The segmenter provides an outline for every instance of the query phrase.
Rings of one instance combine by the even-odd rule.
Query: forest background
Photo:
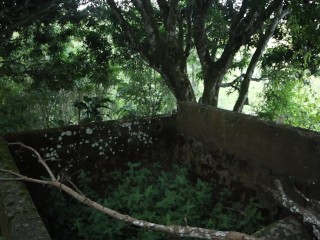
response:
[[[190,0],[126,1],[65,0],[25,1],[0,1],[0,133],[32,129],[58,127],[77,123],[113,119],[129,119],[175,112],[177,107],[177,101],[192,101],[253,115],[266,119],[318,131],[320,126],[319,94],[320,90],[319,63],[320,4],[316,1],[297,0],[285,1],[280,0],[242,1],[227,0],[223,1],[213,0],[194,1]]]

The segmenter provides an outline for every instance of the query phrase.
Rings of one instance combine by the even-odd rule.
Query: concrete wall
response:
[[[260,120],[254,117],[223,110],[212,107],[190,103],[180,103],[176,124],[177,130],[189,136],[194,136],[204,144],[210,151],[216,151],[218,148],[235,155],[253,164],[263,166],[265,172],[269,171],[276,176],[285,176],[299,182],[320,186],[320,134],[315,132],[305,130],[277,124]]]
[[[162,150],[154,154],[153,159],[162,161],[161,151],[171,156],[172,160],[189,166],[198,173],[225,185],[230,186],[231,191],[239,191],[239,196],[244,194],[243,187],[251,187],[257,183],[269,183],[275,178],[285,178],[290,180],[294,183],[311,186],[308,190],[315,192],[314,189],[320,189],[320,134],[313,132],[267,122],[259,120],[253,117],[191,103],[180,103],[178,112],[176,116],[165,116],[149,119],[141,119],[134,121],[113,121],[60,128],[10,134],[4,136],[7,142],[19,141],[37,149],[57,174],[61,171],[67,171],[71,173],[79,169],[91,167],[98,172],[113,167],[122,166],[131,160],[140,160],[146,151],[160,145]],[[15,156],[16,162],[22,173],[32,177],[46,174],[35,159],[30,158],[30,153],[14,146],[11,151]],[[1,228],[8,232],[7,221],[0,206]],[[2,145],[1,149],[5,149],[6,156],[10,155],[6,146]],[[175,139],[177,131],[185,135]],[[6,198],[7,194],[1,192],[0,200]],[[0,163],[0,167],[9,167]],[[10,189],[17,189],[11,185]],[[150,156],[144,156],[145,160]],[[22,207],[28,210],[30,207]]]
[[[36,149],[46,161],[56,176],[64,174],[71,176],[82,168],[94,172],[93,178],[98,180],[102,176],[104,172],[108,172],[115,168],[120,168],[126,165],[130,161],[135,162],[147,157],[142,156],[160,142],[171,142],[166,138],[174,135],[175,129],[175,116],[163,116],[158,118],[142,119],[131,121],[113,121],[93,123],[82,125],[70,126],[62,128],[40,130],[8,134],[3,137],[8,142],[21,142]],[[12,163],[18,166],[20,173],[27,176],[37,178],[48,175],[44,169],[32,155],[31,151],[22,148],[18,146],[10,146],[11,152],[15,160],[15,164],[12,160],[10,153],[6,144],[4,144],[2,149],[6,149],[7,155],[10,159]],[[38,184],[27,184],[33,200],[41,215],[41,209],[49,207],[43,203],[42,199],[47,196],[47,190]],[[20,209],[27,212],[29,211],[37,213],[33,205],[21,205]],[[5,182],[9,192],[15,193],[18,188],[14,185],[10,185],[14,182]],[[40,234],[38,238],[33,237],[25,238],[12,238],[15,240],[34,240],[43,239]],[[8,194],[4,192],[0,195],[0,200],[6,201]],[[22,222],[28,223],[27,215],[20,216]],[[21,229],[21,233],[24,231],[26,236],[30,233],[30,228]],[[2,158],[0,162],[0,167],[8,168],[8,165],[2,165]],[[6,211],[4,216],[1,220],[10,217]],[[16,205],[11,205],[10,209],[14,210]],[[4,185],[1,181],[0,192]],[[50,220],[44,220],[50,224]],[[32,224],[31,231],[34,233]]]
[[[49,240],[51,239],[41,219],[23,182],[14,182],[0,182],[0,230],[5,240]],[[13,160],[7,145],[0,137],[0,168],[2,168],[13,171],[17,171],[17,168]],[[4,178],[11,177],[10,174],[0,172],[0,178]]]
[[[61,128],[40,130],[8,134],[4,136],[7,142],[14,142],[19,141],[37,149],[40,153],[49,163],[54,170],[63,168],[65,170],[74,168],[79,169],[83,165],[95,165],[96,168],[109,167],[109,161],[118,161],[115,159],[120,159],[119,164],[121,164],[121,159],[130,157],[134,158],[144,150],[157,143],[159,139],[166,135],[165,131],[172,131],[174,128],[174,117],[170,116],[163,116],[163,117],[143,119],[132,121],[114,121],[100,122],[81,125],[77,125]],[[28,168],[22,167],[25,174],[32,174],[32,172],[41,172],[42,168],[36,161],[26,163]],[[30,159],[30,151],[20,151],[16,156],[17,163],[19,168],[20,164],[26,165],[23,159]],[[12,147],[12,149],[17,149],[17,147]],[[32,169],[29,173],[28,169]]]

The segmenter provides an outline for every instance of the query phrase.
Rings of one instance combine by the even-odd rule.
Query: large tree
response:
[[[217,106],[220,86],[225,75],[230,68],[236,55],[240,48],[251,43],[252,38],[255,34],[260,33],[256,38],[258,38],[257,52],[253,56],[253,58],[246,75],[247,79],[250,79],[255,66],[261,55],[265,47],[280,19],[284,16],[286,12],[283,8],[283,0],[261,1],[256,1],[244,0],[240,6],[230,0],[223,4],[219,1],[207,0],[197,2],[195,6],[194,21],[194,38],[195,44],[201,64],[204,82],[204,90],[202,100],[203,103]],[[222,52],[217,51],[219,46],[216,38],[210,38],[208,34],[210,31],[208,27],[210,23],[209,13],[211,7],[219,10],[226,20],[224,35],[218,36],[218,41],[224,44],[221,46]],[[242,107],[246,99],[247,90],[243,86],[241,95],[244,95],[235,108],[237,109]],[[273,16],[270,24],[268,23],[271,16]],[[270,25],[266,31],[266,25]],[[261,34],[264,30],[267,32]]]
[[[179,101],[196,101],[187,73],[187,59],[192,48],[196,47],[202,69],[202,75],[204,82],[204,90],[201,103],[217,106],[219,89],[225,75],[232,65],[235,56],[241,47],[248,45],[253,46],[252,40],[254,36],[258,50],[254,57],[246,78],[250,79],[257,62],[260,58],[267,43],[281,19],[285,16],[288,11],[282,0],[268,0],[261,1],[245,0],[240,4],[234,1],[202,0],[197,1],[187,0],[172,0],[168,1],[162,0],[155,1],[147,0],[121,1],[108,0],[97,2],[95,6],[107,16],[111,18],[114,25],[112,32],[115,44],[128,47],[132,52],[137,52],[148,64],[162,75],[166,83]],[[243,103],[246,98],[248,84],[242,87],[241,96],[237,109],[242,109]]]
[[[139,53],[141,57],[147,61],[149,65],[161,74],[170,89],[178,100],[183,101],[195,101],[195,96],[187,74],[187,61],[192,45],[191,20],[191,16],[188,9],[192,7],[188,3],[177,0],[167,1],[158,0],[156,6],[151,0],[143,1],[139,0],[127,1],[120,1],[109,0],[105,1],[98,1],[99,8],[103,10],[111,9],[110,17],[114,25],[113,34],[116,43],[122,43],[132,50]]]
[[[316,55],[310,54],[304,55],[303,49],[311,47],[315,49],[317,45],[314,37],[306,40],[304,36],[298,37],[301,32],[311,32],[318,24],[316,11],[319,7],[317,3],[312,1],[293,0],[289,1],[279,0],[263,0],[259,1],[249,0],[238,1],[230,0],[225,1],[219,0],[137,0],[127,1],[107,0],[103,1],[93,0],[87,1],[88,5],[83,11],[79,11],[80,0],[65,1],[61,0],[49,1],[42,1],[37,6],[37,0],[23,2],[7,1],[1,2],[3,9],[0,13],[2,36],[2,41],[0,45],[0,74],[5,75],[12,74],[22,74],[26,72],[34,78],[47,80],[66,77],[63,85],[72,84],[72,80],[86,75],[91,72],[96,74],[88,74],[94,78],[104,79],[111,53],[125,60],[129,58],[133,59],[139,55],[149,66],[159,72],[167,85],[178,101],[196,101],[195,95],[187,73],[187,64],[189,55],[195,47],[201,66],[201,75],[204,85],[204,91],[201,99],[202,103],[217,106],[218,102],[219,91],[226,74],[235,67],[240,52],[246,48],[248,53],[253,53],[244,74],[240,76],[239,97],[234,107],[234,111],[241,111],[246,101],[250,82],[254,71],[264,52],[269,41],[275,34],[276,38],[283,42],[280,37],[286,29],[283,24],[290,30],[284,33],[292,38],[288,51],[277,44],[274,49],[284,50],[286,56],[293,55],[298,58],[305,60],[316,59]],[[24,44],[29,42],[28,37],[34,40],[33,53],[43,52],[37,57],[41,59],[48,55],[53,56],[44,68],[42,64],[36,64],[37,60],[31,67],[20,64],[21,55],[11,54],[13,49],[17,48],[16,39],[12,38],[14,32],[19,32],[20,39],[24,39]],[[68,36],[76,37],[87,47],[84,52],[70,62],[61,61],[61,49]],[[33,55],[26,52],[23,63],[33,63]],[[302,19],[297,13],[302,6],[307,17]],[[56,34],[52,34],[55,23],[59,26]],[[279,25],[292,8],[292,13]],[[299,24],[305,24],[310,28],[301,28]],[[42,45],[50,46],[44,52]],[[266,56],[273,60],[274,53]],[[110,45],[111,35],[114,45]],[[43,74],[39,74],[39,69]],[[29,14],[30,18],[25,17]]]

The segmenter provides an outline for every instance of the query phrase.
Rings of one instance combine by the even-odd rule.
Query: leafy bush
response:
[[[260,211],[262,206],[254,199],[245,207],[237,201],[232,200],[232,193],[226,189],[213,196],[213,184],[208,183],[198,180],[194,182],[190,180],[186,169],[176,166],[169,172],[165,172],[158,163],[146,168],[137,163],[129,163],[127,172],[114,171],[113,175],[113,182],[106,190],[105,195],[102,199],[89,187],[92,183],[92,179],[82,171],[78,176],[78,185],[85,194],[106,206],[125,214],[141,219],[162,224],[185,225],[212,228],[212,229],[245,231],[250,233],[256,231],[263,221]],[[88,208],[74,201],[70,203],[68,199],[58,191],[53,191],[51,198],[55,199],[48,213],[64,230],[57,228],[52,230],[56,233],[64,233],[56,239],[71,239],[70,234],[76,233],[76,239],[154,239],[166,239],[164,234],[153,232],[135,227],[110,218],[93,209]]]
[[[109,109],[108,103],[112,103],[112,102],[109,98],[93,97],[84,96],[82,101],[77,101],[72,105],[78,109],[79,113],[78,112],[79,118],[78,120],[80,124],[80,122],[84,122],[101,121],[103,120],[103,115],[105,115],[101,112],[101,108]],[[85,118],[81,120],[80,118],[81,112],[83,109],[85,113]]]
[[[265,119],[308,129],[316,131],[320,131],[320,112],[318,107],[320,102],[320,98],[315,95],[317,95],[314,89],[303,79],[299,79],[295,74],[286,72],[277,72],[273,77],[272,81],[269,82],[263,93],[264,100],[256,110],[258,112],[258,116]]]

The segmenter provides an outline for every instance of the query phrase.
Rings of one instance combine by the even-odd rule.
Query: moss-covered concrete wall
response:
[[[147,159],[146,155],[150,154],[150,148],[154,149],[161,142],[161,148],[165,148],[164,144],[171,144],[171,140],[175,135],[175,116],[169,115],[156,118],[141,119],[132,121],[112,121],[86,124],[61,128],[40,130],[8,134],[3,137],[8,142],[21,142],[36,149],[46,161],[56,176],[61,174],[71,176],[83,169],[92,172],[92,178],[98,181],[104,172],[110,172],[115,168],[122,168],[130,161],[139,161],[139,159]],[[31,177],[48,176],[43,168],[32,155],[31,151],[22,148],[18,146],[12,146],[11,151],[13,155],[20,172],[25,175]],[[41,197],[47,197],[45,188],[38,185],[29,183],[27,186],[38,209],[49,207],[42,204]],[[23,205],[22,210],[37,213],[33,206]],[[3,148],[7,150],[7,156],[10,157],[7,146],[4,144]],[[16,187],[12,185],[10,188],[14,192]],[[40,239],[38,238],[27,238],[30,239]],[[28,233],[28,229],[23,230]],[[5,164],[4,168],[8,168]]]
[[[287,183],[293,184],[308,193],[310,197],[320,196],[320,181],[318,173],[320,169],[320,134],[309,131],[271,123],[259,120],[253,117],[191,103],[180,103],[177,115],[131,121],[112,121],[60,128],[10,134],[3,137],[9,142],[19,141],[37,149],[57,175],[62,173],[72,174],[80,169],[93,169],[95,173],[94,178],[99,178],[99,173],[123,166],[129,161],[137,161],[150,158],[162,160],[161,156],[148,156],[158,145],[162,150],[157,151],[153,154],[160,154],[170,149],[165,155],[172,155],[172,160],[187,165],[199,174],[206,176],[210,179],[214,179],[225,185],[230,186],[232,191],[252,188],[257,189],[260,183],[270,185],[274,178],[279,178]],[[44,170],[37,162],[35,158],[30,158],[31,153],[15,146],[11,149],[17,164],[22,173],[32,177],[46,176]],[[37,194],[34,198],[41,197]]]
[[[9,134],[4,136],[7,142],[14,142],[19,141],[38,150],[41,155],[45,158],[54,171],[67,171],[71,172],[75,169],[87,168],[89,166],[101,170],[123,164],[122,159],[137,159],[145,150],[158,143],[159,139],[164,139],[171,136],[175,129],[175,116],[164,116],[162,117],[135,120],[133,121],[113,121],[93,123],[82,125],[69,126],[63,128],[49,129]],[[32,176],[41,174],[45,175],[44,169],[36,161],[30,161],[30,151],[25,151],[16,147],[12,147],[13,151],[19,149],[19,152],[14,151],[18,167],[24,165],[20,169],[25,174]]]
[[[241,179],[256,185],[261,183],[268,184],[275,178],[285,179],[305,189],[311,196],[320,197],[320,134],[318,133],[301,129],[260,120],[254,117],[223,110],[208,106],[191,103],[180,103],[176,124],[177,130],[188,136],[195,137],[204,144],[207,149],[213,152],[222,150],[243,160],[246,169],[239,170],[238,162],[229,161],[229,166],[233,171],[234,175]]]
[[[51,239],[41,219],[23,182],[5,181],[7,182],[0,182],[0,230],[5,240],[49,240]],[[18,171],[9,150],[6,142],[0,138],[0,168],[1,168],[13,171]],[[13,177],[9,174],[0,172],[0,178]]]

